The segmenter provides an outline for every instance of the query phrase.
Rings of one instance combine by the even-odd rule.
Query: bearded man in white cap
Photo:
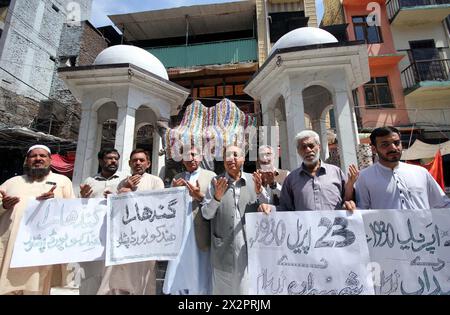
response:
[[[0,186],[0,196],[1,200],[0,209],[0,294],[49,294],[52,281],[52,276],[53,266],[45,266],[9,269],[14,245],[18,233],[21,220],[29,198],[35,198],[38,200],[45,200],[53,198],[64,198],[69,199],[75,197],[72,186],[71,180],[65,176],[57,174],[51,173],[51,150],[46,146],[40,145],[36,145],[29,148],[26,157],[24,165],[24,175],[14,177],[8,180]]]

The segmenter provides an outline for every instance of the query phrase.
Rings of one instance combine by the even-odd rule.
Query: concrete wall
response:
[[[437,128],[448,130],[450,118],[450,89],[448,88],[437,88],[421,89],[410,94],[405,97],[405,101],[411,123],[429,130]],[[449,36],[444,22],[439,22],[431,23],[425,24],[420,24],[415,27],[410,26],[398,26],[392,27],[392,31],[396,48],[398,50],[406,55],[410,48],[409,41],[434,39],[437,48],[441,48],[440,50],[442,59],[450,56],[449,43]],[[401,62],[399,67],[401,71],[408,67],[411,63],[407,55]]]
[[[449,121],[450,123],[450,93],[440,93],[437,91],[431,91],[427,93],[422,93],[422,95],[407,97],[407,106],[411,121],[411,123],[428,130],[433,129],[449,130],[450,128]]]
[[[72,1],[62,0],[49,1],[37,0],[32,1],[24,0],[12,0],[9,9],[5,29],[0,40],[0,66],[11,74],[0,69],[0,86],[25,96],[38,100],[44,99],[50,94],[54,70],[57,65],[55,63],[64,23],[74,13]],[[90,13],[92,0],[78,0],[80,13],[74,14],[86,18]]]
[[[78,26],[71,26],[67,24],[64,25],[58,53],[59,67],[65,66],[63,63],[66,57],[76,56],[76,66],[92,65],[97,55],[108,46],[106,41],[99,32],[98,32],[87,22],[83,22]],[[64,138],[77,140],[81,111],[79,101],[74,97],[60,77],[55,69],[53,76],[53,80],[51,92],[51,98],[59,101],[57,102],[53,101],[47,102],[41,109],[39,115],[41,119],[49,119],[50,115],[54,114],[58,121],[64,122],[57,135]]]
[[[395,46],[398,51],[406,55],[409,48],[410,50],[409,41],[425,40],[430,39],[434,39],[437,48],[443,48],[443,58],[450,58],[449,48],[448,50],[450,44],[448,34],[443,23],[431,23],[429,24],[422,24],[416,28],[409,26],[400,26],[392,27],[392,30]],[[400,70],[402,71],[410,65],[410,61],[407,55],[400,64]]]
[[[443,23],[439,22],[440,23],[421,24],[417,27],[405,26],[398,26],[392,27],[392,32],[394,39],[395,46],[397,50],[406,50],[410,49],[409,41],[423,40],[428,39],[434,39],[436,43],[436,47],[449,47],[449,43],[445,28]]]

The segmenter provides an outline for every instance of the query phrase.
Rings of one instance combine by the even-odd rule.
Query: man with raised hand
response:
[[[274,162],[274,155],[272,147],[268,145],[261,145],[258,150],[258,170],[254,173],[255,183],[258,187],[260,185],[266,189],[267,195],[268,203],[276,206],[279,205],[280,196],[283,182],[288,175],[290,171],[277,169]]]
[[[131,263],[107,267],[97,294],[104,295],[156,295],[156,261],[145,261],[143,262]],[[142,149],[136,149],[131,152],[129,163],[132,173],[132,175],[123,180],[117,188],[120,193],[139,191],[157,190],[164,189],[164,182],[158,177],[145,172],[152,166],[148,152]]]
[[[245,213],[257,211],[260,197],[265,197],[257,192],[252,174],[244,173],[242,168],[245,161],[245,157],[243,149],[232,144],[224,149],[223,153],[225,173],[214,178],[209,186],[201,208],[202,214],[204,218],[211,221],[211,250],[212,272],[212,293],[222,295],[240,295],[249,293],[248,264],[247,242],[245,234]]]
[[[53,198],[64,198],[69,199],[75,197],[70,179],[63,175],[55,174],[51,171],[51,150],[45,145],[34,145],[28,149],[24,166],[24,175],[11,178],[0,186],[0,196],[1,200],[0,211],[0,294],[49,294],[52,282],[52,273],[59,277],[56,273],[61,271],[60,265],[19,268],[10,268],[11,259],[15,241],[18,235],[21,220],[28,203],[28,198],[34,198],[41,201]]]
[[[210,246],[211,242],[210,229],[210,222],[204,219],[201,213],[201,204],[205,196],[208,187],[211,181],[216,175],[214,172],[206,170],[200,167],[201,162],[203,158],[198,147],[183,147],[183,157],[182,164],[187,171],[177,174],[172,181],[172,187],[180,187],[185,186],[189,191],[191,199],[187,213],[187,217],[181,250],[176,260],[169,261],[164,283],[164,293],[169,294],[211,294],[211,277]]]
[[[115,193],[117,192],[117,188],[120,183],[126,176],[126,175],[118,171],[120,155],[116,149],[112,148],[105,148],[98,152],[98,160],[100,168],[100,172],[92,177],[88,177],[80,187],[80,196],[83,198],[106,198],[108,194]],[[84,277],[81,278],[79,291],[81,295],[96,295],[100,287],[105,270],[105,266],[104,261],[93,261],[91,262],[83,262],[79,263],[81,268],[83,269]]]
[[[345,201],[345,189],[347,178],[340,168],[330,164],[324,163],[320,158],[320,139],[318,134],[311,130],[306,130],[299,133],[295,138],[297,146],[297,151],[303,162],[300,167],[292,171],[283,183],[280,199],[280,205],[277,207],[263,203],[258,210],[269,214],[272,210],[287,211],[322,210],[338,210],[342,209],[353,210],[355,207],[354,201]]]

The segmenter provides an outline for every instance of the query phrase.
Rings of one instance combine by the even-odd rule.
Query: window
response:
[[[368,44],[378,43],[382,43],[381,31],[378,26],[369,26],[367,23],[367,16],[356,16],[352,18],[354,29],[356,40],[364,40]]]
[[[63,67],[74,67],[76,66],[77,56],[63,56],[61,57],[60,58],[60,66]]]
[[[390,90],[388,78],[386,77],[377,77],[373,78],[372,77],[370,82],[364,85],[365,98],[366,102],[366,106],[369,108],[390,108],[394,107]]]
[[[294,11],[292,12],[278,12],[270,13],[270,40],[273,44],[284,35],[289,32],[298,28],[304,27],[308,25],[309,17],[305,17],[304,11]]]
[[[436,81],[434,80],[444,81],[448,80],[448,71],[446,67],[446,62],[442,58],[438,49],[433,38],[428,40],[412,41],[409,42],[411,50],[409,54],[411,63],[414,63],[414,73],[416,81]]]

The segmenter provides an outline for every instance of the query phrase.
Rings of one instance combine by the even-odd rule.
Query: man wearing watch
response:
[[[285,170],[279,170],[275,168],[274,160],[274,156],[272,147],[268,145],[263,145],[259,147],[258,154],[258,169],[255,176],[260,178],[262,185],[267,193],[268,203],[278,206],[280,203],[280,198],[282,186],[284,179],[289,175],[289,171]]]

